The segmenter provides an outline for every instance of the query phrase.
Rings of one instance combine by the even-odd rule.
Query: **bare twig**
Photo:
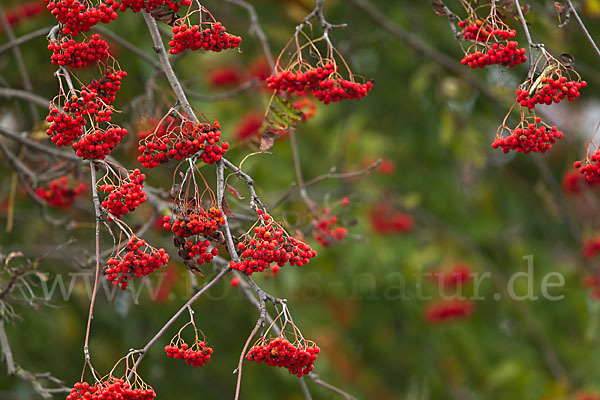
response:
[[[37,38],[46,36],[48,32],[51,27],[45,27],[31,32],[19,37],[15,38],[7,43],[3,44],[0,48],[0,54],[5,52],[13,48],[29,41]]]
[[[571,0],[566,0],[568,6],[567,15],[573,14],[585,36],[588,41],[594,50],[597,56],[600,57],[600,49],[591,36],[588,30],[580,17],[573,4]]]
[[[134,44],[126,40],[122,37],[103,27],[99,25],[97,25],[91,28],[106,37],[139,57],[144,61],[150,65],[157,70],[161,68],[161,65],[149,55],[147,54]]]
[[[296,139],[295,132],[291,131],[289,132],[290,142],[292,152],[295,172],[298,183],[298,188],[301,197],[306,204],[310,212],[316,208],[316,204],[308,195],[303,177],[302,170],[301,162]]]
[[[262,46],[263,52],[271,70],[271,71],[275,71],[275,65],[274,58],[270,49],[267,38],[259,22],[257,13],[253,5],[248,2],[244,0],[224,0],[230,3],[237,5],[245,9],[249,16],[250,20],[250,24],[249,33],[257,37]]]
[[[21,99],[40,106],[48,109],[49,104],[48,100],[32,92],[27,91],[23,90],[8,88],[0,88],[0,96],[5,97],[11,99]]]

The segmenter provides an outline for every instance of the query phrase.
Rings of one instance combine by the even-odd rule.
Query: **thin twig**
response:
[[[589,42],[593,48],[597,56],[600,57],[600,49],[591,36],[588,30],[580,17],[573,4],[571,0],[566,0],[569,7],[567,13],[572,13],[575,17],[581,29]]]

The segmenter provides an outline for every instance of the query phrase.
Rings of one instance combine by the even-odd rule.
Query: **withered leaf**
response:
[[[230,193],[239,200],[243,200],[245,197],[235,188],[229,184],[227,184],[227,188]]]

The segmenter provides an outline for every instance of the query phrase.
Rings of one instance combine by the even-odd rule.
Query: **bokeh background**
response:
[[[564,193],[562,179],[582,156],[600,118],[598,58],[574,22],[560,29],[552,1],[531,1],[527,17],[533,37],[554,54],[571,53],[577,70],[588,83],[579,100],[541,108],[540,115],[566,133],[547,155],[505,154],[490,147],[497,128],[512,103],[516,86],[527,76],[527,66],[476,70],[460,65],[462,51],[449,30],[447,18],[435,15],[429,1],[328,0],[325,8],[328,21],[349,25],[329,35],[354,72],[377,82],[366,99],[317,106],[315,116],[299,126],[297,137],[303,174],[307,181],[336,167],[338,172],[358,171],[381,157],[384,162],[368,175],[352,179],[327,179],[309,188],[309,195],[321,207],[329,207],[349,233],[341,242],[325,248],[310,236],[311,215],[296,192],[273,212],[293,233],[303,234],[320,255],[304,268],[285,268],[275,277],[257,277],[257,282],[275,296],[287,298],[295,321],[305,336],[320,344],[322,351],[314,370],[325,380],[362,399],[581,399],[581,391],[600,393],[599,306],[582,283],[596,263],[582,257],[582,244],[597,235],[598,201],[594,190],[586,188],[578,195]],[[263,114],[271,93],[258,86],[216,102],[209,97],[232,89],[265,71],[263,53],[255,37],[249,35],[246,11],[226,2],[208,0],[202,3],[232,32],[244,36],[241,49],[216,54],[186,53],[174,65],[196,108],[221,120],[225,139],[234,144],[228,158],[237,163],[258,148],[251,122]],[[215,350],[211,363],[198,370],[166,357],[162,347],[186,320],[184,316],[148,354],[139,372],[163,399],[219,399],[233,397],[236,376],[232,374],[245,340],[258,315],[227,277],[194,305],[196,321]],[[50,210],[53,216],[75,222],[56,229],[41,217],[35,204],[20,188],[11,196],[12,172],[4,158],[0,158],[0,251],[4,255],[17,250],[34,259],[72,239],[71,243],[39,261],[36,269],[50,281],[89,269],[93,250],[93,207],[88,193],[67,210]],[[160,229],[150,229],[145,238],[172,253],[172,263],[164,270],[160,296],[153,301],[145,291],[136,302],[130,291],[118,292],[110,302],[101,291],[95,310],[90,346],[95,368],[104,373],[131,348],[141,348],[189,296],[190,281],[175,252],[170,235]],[[30,372],[50,372],[70,385],[79,379],[83,362],[82,348],[89,301],[83,280],[78,279],[67,302],[57,293],[46,306],[35,309],[24,303],[11,304],[20,318],[7,321],[6,329],[16,361]],[[174,99],[166,80],[147,63],[109,38],[113,54],[127,74],[115,104],[122,112],[113,118],[131,131],[113,154],[128,167],[136,167],[137,135],[148,131],[148,119],[162,117]],[[449,269],[458,264],[480,274],[492,273],[480,286],[481,300],[471,302],[470,314],[455,318],[427,318],[427,313],[440,298],[438,287],[422,279],[421,273]],[[265,203],[272,204],[296,181],[289,138],[278,139],[269,154],[251,156],[244,163]],[[278,54],[314,3],[307,0],[252,0],[273,53]],[[283,370],[248,363],[244,364],[242,399],[302,399],[297,379]],[[37,95],[50,100],[58,92],[45,37],[41,36],[19,46]],[[41,120],[35,121],[26,102],[0,96],[0,125],[15,132],[30,132],[33,137],[52,147],[44,137],[46,108],[37,107]],[[142,15],[125,12],[115,23],[103,26],[155,58]],[[506,297],[506,283],[514,273],[527,271],[527,256],[532,256],[534,301],[516,301]],[[41,11],[9,21],[17,37],[54,24],[54,18],[41,6]],[[8,376],[4,365],[0,366],[0,399],[36,399],[29,385]],[[0,87],[23,89],[12,52],[0,52]],[[600,1],[588,0],[574,2],[593,37],[600,38]],[[549,292],[563,299],[553,302],[540,295],[541,280],[551,271],[564,275],[565,285]],[[173,165],[146,171],[151,185],[169,190]],[[154,216],[148,203],[125,219],[136,228]],[[315,400],[342,398],[306,380]],[[5,17],[26,4],[43,2],[1,1]],[[247,214],[244,201],[228,197],[233,213]],[[517,40],[526,43],[517,20],[509,15],[506,22],[519,31]],[[525,278],[515,284],[519,295],[528,292]],[[214,185],[214,170],[207,166],[201,170]],[[464,17],[458,1],[447,1],[448,6]],[[149,108],[144,100],[145,91],[153,92],[154,102]],[[112,238],[103,232],[102,248],[112,246]],[[229,182],[245,195],[244,185],[232,178]],[[5,29],[0,30],[0,47],[9,40]],[[235,222],[241,232],[250,226],[244,220]],[[75,175],[89,182],[85,167]],[[15,151],[21,151],[14,142],[0,137]],[[229,74],[229,84],[216,78]],[[35,167],[35,158],[24,158]]]

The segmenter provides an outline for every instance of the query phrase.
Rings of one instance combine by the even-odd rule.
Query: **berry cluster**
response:
[[[73,39],[64,39],[61,41],[53,40],[48,44],[48,49],[53,52],[51,58],[52,64],[74,68],[82,68],[94,63],[105,60],[109,55],[107,43],[98,34],[94,34],[87,42],[77,42]]]
[[[227,33],[225,27],[219,22],[210,24],[210,26],[202,30],[202,25],[195,25],[187,26],[186,24],[176,25],[173,28],[173,36],[169,43],[170,48],[169,51],[172,54],[179,54],[187,49],[196,50],[201,49],[219,52],[225,49],[237,48],[241,42],[241,37]]]
[[[5,16],[7,21],[10,26],[14,26],[25,20],[29,20],[33,17],[43,12],[44,8],[43,4],[39,4],[39,0],[34,0],[27,2],[21,2],[15,7],[5,11]]]
[[[139,12],[145,10],[148,12],[152,11],[160,7],[166,6],[169,10],[175,12],[179,12],[182,6],[191,6],[191,0],[121,0],[120,10],[123,11],[130,9],[134,12]]]
[[[206,263],[210,263],[214,257],[218,255],[218,249],[214,248],[209,251],[210,242],[207,240],[199,240],[195,241],[191,240],[186,240],[183,246],[184,247],[180,247],[179,254],[183,260],[192,260],[196,257],[196,263],[199,265]]]
[[[81,115],[78,115],[74,117],[58,110],[58,108],[51,106],[49,114],[46,118],[46,121],[50,123],[49,127],[46,131],[47,135],[51,136],[51,140],[59,147],[72,145],[71,144],[83,134],[83,128],[85,121]]]
[[[266,365],[286,368],[290,373],[300,377],[311,372],[314,368],[314,363],[320,350],[319,346],[310,346],[294,345],[286,339],[282,337],[276,337],[269,340],[263,339],[262,343],[256,345],[251,348],[246,356],[247,360],[259,363],[264,362]]]
[[[427,322],[434,323],[440,323],[469,316],[473,311],[474,307],[472,302],[466,300],[450,299],[448,300],[441,300],[430,303],[425,310],[425,318]]]
[[[90,92],[94,93],[106,104],[110,104],[115,100],[116,94],[120,89],[122,78],[127,76],[127,72],[120,70],[117,71],[106,69],[102,77],[94,80],[86,87]]]
[[[135,169],[119,186],[104,184],[100,186],[100,190],[104,192],[109,192],[108,197],[101,202],[102,206],[112,215],[119,219],[128,213],[134,210],[147,199],[146,194],[143,189],[143,183],[146,177],[139,169]]]
[[[195,367],[201,367],[210,362],[211,355],[213,351],[212,347],[207,346],[203,341],[198,341],[194,346],[190,348],[187,343],[183,342],[179,345],[168,345],[164,347],[168,357],[185,360],[186,363]]]
[[[107,261],[107,265],[104,269],[104,273],[109,281],[115,286],[119,286],[123,290],[127,289],[128,281],[134,277],[140,277],[148,275],[168,262],[170,256],[162,248],[157,250],[147,245],[145,240],[133,236],[128,242],[124,249],[125,255],[119,255],[112,257]]]
[[[348,232],[346,228],[339,226],[337,216],[331,215],[329,210],[326,210],[323,216],[317,220],[314,229],[314,238],[323,246],[327,247],[344,239]]]
[[[201,158],[205,163],[212,164],[220,160],[230,146],[227,142],[220,143],[221,133],[220,128],[220,124],[217,120],[215,123],[201,123],[193,125],[189,122],[182,123],[182,126],[170,131],[169,135],[164,134],[162,135],[155,134],[149,136],[143,140],[137,150],[142,154],[138,157],[138,161],[146,168],[153,168],[172,159],[181,160],[191,156],[202,150]]]
[[[127,134],[127,130],[116,125],[105,130],[97,129],[92,133],[85,135],[77,142],[73,143],[73,148],[76,152],[77,155],[85,159],[90,159],[101,160],[108,156],[114,147],[116,147],[122,138]]]
[[[598,150],[587,159],[586,158],[585,164],[580,161],[576,161],[573,166],[578,169],[580,173],[584,176],[587,182],[591,184],[595,184],[600,183],[600,150]]]
[[[297,93],[298,95],[311,94],[324,104],[340,101],[346,99],[360,99],[366,96],[373,86],[373,81],[362,83],[335,77],[337,67],[332,61],[316,68],[311,68],[306,71],[282,71],[267,78],[268,88],[280,91],[285,91],[289,93]]]
[[[156,394],[153,389],[149,387],[143,388],[132,388],[130,384],[121,379],[110,377],[107,381],[98,383],[93,386],[86,382],[79,382],[74,385],[66,399],[71,400],[151,400],[155,398]]]
[[[583,287],[591,289],[592,293],[591,294],[592,299],[596,300],[600,300],[600,278],[596,275],[591,275],[586,277],[583,281]]]
[[[220,226],[225,223],[222,212],[216,207],[210,207],[207,211],[201,208],[193,209],[188,209],[176,217],[175,221],[171,225],[169,216],[164,216],[163,219],[164,222],[163,227],[170,230],[176,235],[181,237],[200,236],[210,237],[214,235]]]
[[[37,189],[36,194],[50,205],[54,207],[65,208],[71,206],[78,195],[84,192],[86,188],[84,184],[80,183],[75,186],[69,184],[67,177],[63,176],[48,183],[45,187]]]
[[[239,262],[231,261],[230,266],[234,269],[250,275],[255,272],[261,272],[270,268],[271,264],[275,264],[273,274],[287,263],[294,266],[301,266],[308,263],[310,259],[318,255],[310,246],[292,237],[288,236],[284,229],[274,222],[270,215],[258,210],[260,225],[254,228],[254,236],[238,243],[238,249],[241,253]]]
[[[480,19],[473,21],[467,18],[458,22],[458,27],[462,29],[461,34],[463,39],[468,40],[473,40],[483,42],[487,42],[490,37],[491,26]]]
[[[563,137],[563,133],[554,126],[548,128],[544,125],[537,125],[541,122],[540,118],[535,118],[533,122],[528,123],[525,121],[520,124],[520,126],[513,130],[510,136],[504,137],[497,137],[492,144],[492,148],[502,148],[503,152],[507,153],[512,150],[523,153],[535,152],[544,153],[548,151],[557,140]]]
[[[600,237],[597,237],[592,239],[588,239],[584,242],[583,255],[584,257],[588,259],[594,258],[599,252],[600,254]]]
[[[563,76],[557,79],[549,78],[544,76],[540,78],[541,86],[532,91],[527,89],[517,89],[516,92],[517,97],[516,100],[521,106],[533,109],[538,104],[543,104],[550,105],[553,103],[558,103],[566,97],[569,101],[573,101],[580,96],[580,89],[587,86],[586,81],[569,81],[567,77]]]
[[[478,68],[483,68],[489,65],[499,64],[510,67],[523,63],[527,61],[526,50],[525,48],[518,48],[518,41],[507,41],[506,44],[498,43],[493,43],[492,45],[486,46],[480,50],[476,50],[472,53],[465,55],[461,61],[462,65],[467,65],[474,69]]]
[[[595,180],[589,181],[581,174],[577,171],[573,170],[569,170],[564,174],[562,184],[562,189],[565,194],[577,195],[582,193],[586,188],[592,188],[600,184],[600,180]]]
[[[112,109],[104,104],[100,102],[97,94],[85,88],[82,88],[78,95],[73,95],[65,104],[63,110],[75,116],[86,116],[90,118],[94,115],[94,119],[97,123],[110,122],[112,115]]]
[[[62,25],[62,33],[65,35],[77,36],[80,32],[87,32],[95,25],[101,22],[106,24],[116,19],[117,15],[116,11],[120,5],[118,1],[112,0],[105,0],[99,3],[97,7],[88,7],[85,1],[73,0],[45,0],[48,9]]]

